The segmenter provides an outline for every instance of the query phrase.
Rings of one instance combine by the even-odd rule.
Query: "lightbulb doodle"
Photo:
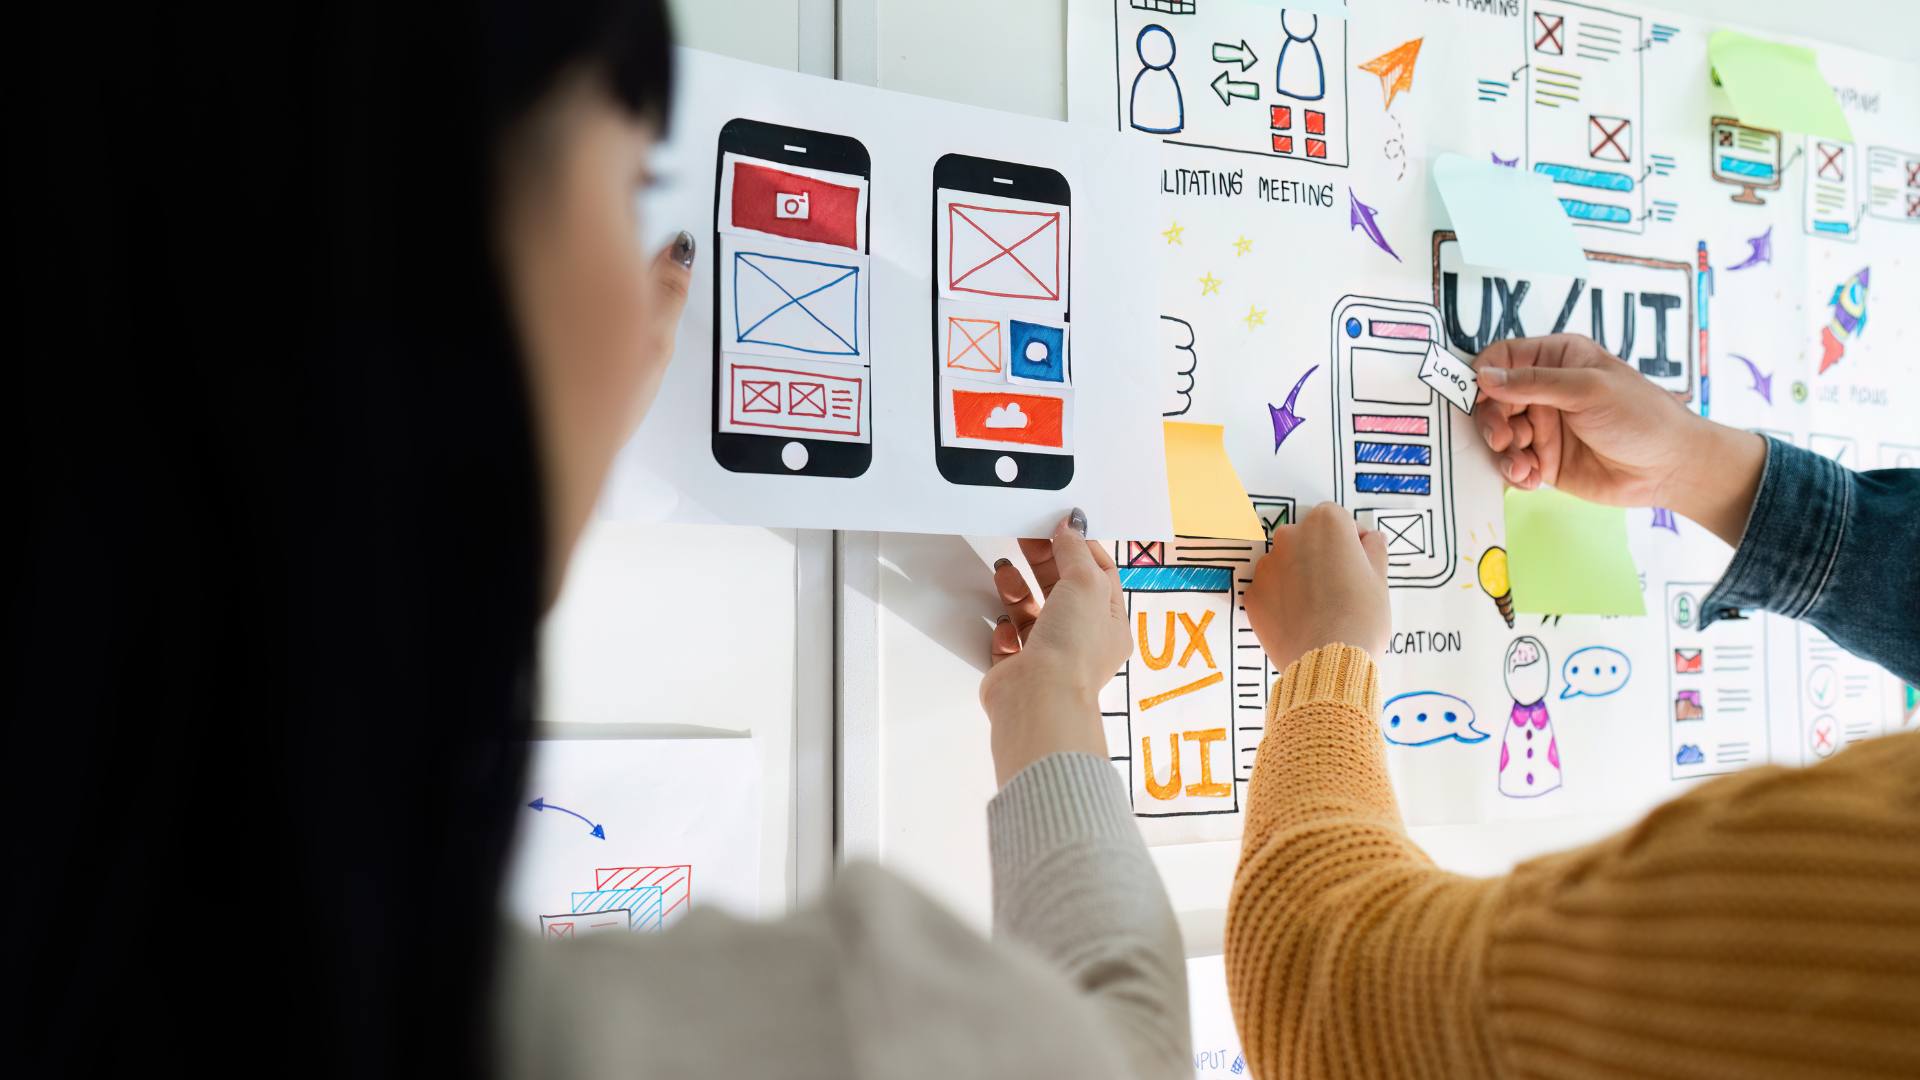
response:
[[[1477,571],[1481,588],[1494,603],[1509,629],[1514,627],[1514,612],[1507,554],[1504,546],[1488,546],[1478,562]]]

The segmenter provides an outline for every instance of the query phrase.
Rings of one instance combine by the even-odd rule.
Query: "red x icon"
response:
[[[1920,219],[1920,195],[1908,195],[1907,202],[1906,217],[1911,218]]]
[[[1130,567],[1159,566],[1164,564],[1164,542],[1127,541],[1127,550],[1126,565]]]
[[[1906,186],[1912,188],[1920,188],[1920,159],[1906,163],[1906,169],[1907,175]]]
[[[750,413],[770,413],[777,414],[781,412],[781,383],[776,381],[742,380],[741,387],[744,400],[740,411]]]
[[[1625,118],[1589,115],[1589,155],[1596,160],[1607,160],[1625,163],[1631,160],[1631,134],[1630,121]]]
[[[1535,32],[1534,51],[1555,55],[1564,55],[1562,36],[1564,31],[1564,17],[1560,15],[1551,15],[1534,11]]]
[[[1831,144],[1822,142],[1815,145],[1821,159],[1817,171],[1819,179],[1840,182],[1846,181],[1840,158],[1847,147],[1843,144]]]
[[[1810,731],[1810,749],[1815,756],[1824,758],[1835,750],[1834,739],[1833,720],[1829,715],[1817,718]]]
[[[789,385],[789,414],[798,417],[822,417],[826,416],[825,389],[822,383],[793,381]]]

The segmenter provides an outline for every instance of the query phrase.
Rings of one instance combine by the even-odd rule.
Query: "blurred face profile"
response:
[[[591,71],[564,77],[507,138],[498,159],[497,239],[508,293],[526,364],[546,500],[549,595],[556,591],[571,547],[587,521],[611,463],[657,393],[671,349],[672,326],[651,318],[652,299],[647,286],[651,256],[643,250],[638,194],[649,181],[648,163],[658,128],[622,108]]]

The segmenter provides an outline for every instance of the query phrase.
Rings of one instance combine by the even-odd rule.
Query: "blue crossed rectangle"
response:
[[[736,344],[762,344],[814,355],[859,356],[859,266],[755,252],[734,252],[733,310]],[[762,281],[776,292],[768,301],[777,301],[767,310],[748,315],[742,286]]]

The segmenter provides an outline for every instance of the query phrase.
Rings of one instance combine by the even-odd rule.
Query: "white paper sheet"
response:
[[[1665,511],[1629,511],[1629,542],[1648,600],[1645,618],[1505,616],[1500,605],[1501,480],[1472,422],[1417,378],[1431,340],[1465,359],[1496,340],[1566,331],[1590,334],[1693,409],[1731,426],[1768,430],[1862,469],[1920,460],[1914,417],[1920,415],[1920,229],[1905,214],[1913,131],[1920,130],[1920,68],[1814,42],[1858,139],[1849,168],[1821,172],[1811,141],[1735,132],[1748,158],[1783,150],[1775,188],[1748,189],[1715,173],[1716,118],[1731,108],[1706,75],[1708,23],[1640,5],[1534,0],[1504,6],[1387,2],[1360,5],[1344,23],[1345,63],[1330,64],[1325,139],[1349,150],[1344,164],[1258,146],[1283,105],[1297,126],[1310,105],[1276,80],[1279,53],[1292,37],[1276,5],[1073,0],[1068,11],[1070,117],[1158,148],[1151,212],[1135,227],[1153,246],[1159,284],[1158,397],[1166,415],[1222,425],[1233,464],[1269,522],[1329,498],[1372,513],[1389,540],[1395,632],[1381,663],[1382,729],[1400,806],[1413,825],[1621,816],[1657,803],[1695,779],[1756,761],[1815,762],[1831,744],[1920,720],[1919,695],[1772,615],[1698,634],[1669,620],[1669,588],[1703,598],[1730,554],[1701,527]],[[1255,647],[1219,669],[1236,705],[1229,724],[1200,690],[1142,711],[1126,680],[1178,670],[1149,668],[1136,640],[1134,656],[1104,698],[1110,747],[1150,844],[1236,836],[1273,673]],[[1522,170],[1546,165],[1587,256],[1584,276],[1485,272],[1466,265],[1431,189],[1429,166],[1443,151]],[[1510,643],[1533,636],[1550,661],[1543,734],[1558,752],[1560,787],[1528,799],[1501,793],[1500,758],[1518,701],[1501,664]],[[1234,575],[1235,634],[1246,570],[1266,546],[1144,537],[1116,541],[1116,556],[1130,569],[1224,566]],[[1172,39],[1186,130],[1154,132],[1128,121],[1145,29]],[[1226,727],[1238,778],[1229,793],[1194,793],[1202,731]],[[1165,622],[1145,591],[1132,593],[1149,616],[1148,655],[1161,648]],[[1218,596],[1199,589],[1176,597],[1196,628]],[[1700,648],[1709,666],[1702,677],[1675,671],[1675,650]],[[1697,688],[1705,720],[1675,720],[1675,698]],[[1626,678],[1608,690],[1592,663],[1626,657]],[[1181,736],[1181,790],[1169,795],[1172,735]],[[1153,748],[1152,787],[1141,772],[1143,736]],[[1206,811],[1177,817],[1166,808],[1192,802]],[[1176,731],[1155,719],[1186,710]],[[1532,33],[1542,15],[1558,39]]]
[[[504,904],[508,922],[546,938],[578,937],[593,933],[653,933],[672,925],[696,907],[718,907],[747,916],[773,913],[760,911],[760,827],[758,767],[751,738],[706,739],[558,739],[535,741]]]
[[[676,57],[676,108],[661,165],[672,186],[644,203],[650,230],[684,227],[705,240],[714,228],[718,131],[736,117],[853,137],[871,157],[865,254],[735,232],[714,252],[702,245],[673,363],[645,422],[616,465],[601,511],[613,517],[796,527],[1043,535],[1074,505],[1105,535],[1166,532],[1169,527],[1154,350],[1140,346],[1156,335],[1149,239],[1128,226],[1149,212],[1151,192],[1125,179],[1151,172],[1152,148],[1106,133],[885,92],[682,50]],[[1009,259],[985,267],[964,284],[991,285],[998,296],[952,293],[987,308],[987,317],[1059,326],[1061,350],[1071,347],[1071,380],[1053,383],[1045,361],[1017,372],[1008,353],[1001,372],[951,372],[995,396],[1002,427],[978,426],[948,443],[994,453],[995,469],[982,483],[950,483],[935,462],[936,435],[953,429],[956,398],[940,380],[947,347],[943,306],[934,295],[936,261],[948,253],[944,232],[936,249],[934,163],[949,152],[1054,169],[1068,181],[1072,203],[1045,237],[1049,257],[1038,282]],[[730,262],[744,252],[859,267],[860,292],[830,311],[804,312],[807,289],[788,290],[805,302],[790,306],[772,282],[754,278],[757,306],[742,323],[732,317],[736,292],[728,275],[720,299],[722,331],[736,331],[770,313],[815,352],[721,337],[727,368],[714,378],[714,259]],[[725,431],[846,444],[871,444],[871,464],[856,478],[728,471],[711,451],[716,426]],[[1015,453],[1073,459],[1071,478],[1057,491],[1027,486],[1000,469]],[[790,261],[775,267],[849,293],[838,272]],[[828,330],[843,318],[866,322],[856,350]],[[1003,280],[1009,273],[1053,298],[1032,299]],[[1011,201],[968,193],[962,201],[995,208]],[[731,195],[719,201],[731,226]],[[741,364],[775,370],[733,372]]]

